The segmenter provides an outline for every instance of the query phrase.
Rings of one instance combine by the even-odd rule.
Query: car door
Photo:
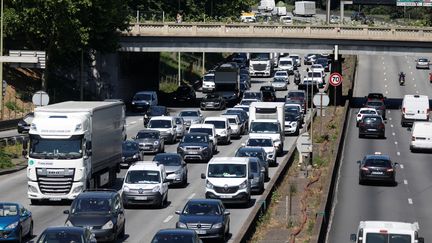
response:
[[[225,215],[225,211],[227,211],[223,204],[223,203],[220,202],[219,205],[220,209],[222,213],[225,227],[228,227],[229,228],[230,221],[230,217],[229,215]]]
[[[113,202],[114,208],[113,212],[117,218],[117,231],[119,231],[122,229],[125,224],[125,217],[123,205],[119,195],[116,195],[114,199],[114,204]],[[120,232],[116,232],[118,233]]]
[[[19,205],[20,223],[22,227],[23,231],[23,234],[27,234],[30,228],[31,223],[31,219],[30,212],[26,210],[23,206]]]

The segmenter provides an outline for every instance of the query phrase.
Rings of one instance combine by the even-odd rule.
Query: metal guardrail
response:
[[[15,119],[0,121],[0,131],[2,131],[14,129],[16,128],[18,123],[22,118],[18,118],[20,119]]]
[[[18,144],[22,144],[23,142],[28,140],[28,135],[26,134],[22,135],[20,135],[5,137],[0,138],[0,147],[3,147]]]
[[[142,23],[131,24],[129,30],[123,32],[123,36],[158,36],[193,37],[263,37],[300,38],[362,40],[409,41],[424,42],[432,42],[432,28],[393,27],[367,27],[345,26],[326,26],[304,25],[282,25],[278,24],[272,25],[250,24],[201,23],[167,23],[148,22]]]

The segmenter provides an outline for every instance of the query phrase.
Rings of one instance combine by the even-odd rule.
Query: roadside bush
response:
[[[3,148],[0,148],[0,169],[9,168],[13,167],[13,162],[12,164],[11,157],[7,154],[6,154]]]

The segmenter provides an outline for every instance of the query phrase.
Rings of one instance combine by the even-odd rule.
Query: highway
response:
[[[401,114],[400,110],[387,110],[386,139],[358,139],[358,130],[355,125],[355,119],[358,109],[351,109],[349,116],[349,123],[342,156],[332,214],[326,242],[331,243],[348,242],[350,233],[356,233],[359,221],[364,220],[377,220],[392,221],[419,222],[420,227],[419,236],[424,237],[426,243],[432,239],[432,232],[428,230],[432,227],[432,211],[429,206],[432,199],[432,179],[430,175],[432,171],[431,154],[419,153],[410,153],[409,144],[411,137],[411,132],[406,128],[402,128],[400,124]],[[428,76],[429,70],[415,70],[415,57],[386,57],[359,56],[354,97],[364,97],[370,92],[381,92],[390,99],[397,98],[401,100],[404,94],[417,94],[430,95],[432,91],[432,86],[429,82]],[[385,154],[389,154],[393,161],[400,163],[396,171],[397,186],[375,185],[358,185],[358,165],[356,161],[361,160],[365,154],[371,154],[375,152],[381,152]],[[401,70],[407,74],[406,84],[402,88],[398,83],[398,74]]]
[[[174,211],[181,210],[188,199],[195,198],[203,198],[205,190],[204,180],[200,179],[200,174],[205,171],[206,163],[188,163],[188,177],[189,185],[185,188],[169,188],[169,204],[165,209],[142,208],[126,209],[126,239],[122,242],[149,242],[157,231],[162,228],[173,228],[178,218]],[[34,231],[35,235],[39,235],[47,226],[53,226],[64,225],[66,217],[62,212],[70,206],[67,204],[50,203],[49,205],[35,206],[31,205],[27,197],[27,186],[26,171],[24,170],[13,174],[0,176],[0,195],[2,195],[2,201],[10,201],[19,202],[28,207],[33,214],[35,224]],[[232,208],[228,207],[231,212],[231,223],[230,228],[232,240],[241,228],[252,209],[252,205],[246,208],[236,207]],[[143,126],[142,115],[131,115],[127,117],[127,132],[128,138],[133,137]],[[247,136],[243,136],[241,139],[233,140],[230,145],[219,145],[219,153],[215,156],[233,156],[237,148],[246,140]],[[252,79],[252,90],[258,90],[261,85],[267,83],[269,79]],[[126,169],[123,169],[118,176],[115,189],[120,190],[122,182]],[[285,144],[285,150],[295,142],[296,137],[286,137]],[[220,111],[203,111],[204,116],[217,116],[223,112]],[[166,152],[176,152],[177,144],[165,146]],[[253,196],[253,203],[255,204],[262,200],[261,195]],[[182,108],[170,108],[171,115],[177,114]],[[277,97],[281,98],[285,96],[286,91],[278,91]],[[277,166],[270,169],[270,176],[274,176]],[[153,156],[147,154],[143,160],[151,160]],[[290,89],[296,89],[291,77]],[[284,157],[279,157],[277,161],[282,161]]]

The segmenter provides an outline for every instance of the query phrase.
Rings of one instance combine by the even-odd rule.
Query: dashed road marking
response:
[[[416,87],[416,84],[414,84],[414,87]]]
[[[139,118],[139,121],[143,121],[143,118]]]
[[[388,91],[385,91],[385,94],[388,94]]]
[[[392,135],[395,136],[395,133],[393,131]]]
[[[387,86],[389,85],[385,85],[385,88],[389,87]]]
[[[133,121],[128,124],[131,125],[138,123],[135,121]]]
[[[390,125],[393,129],[394,125],[393,124]]]
[[[188,200],[192,199],[196,194],[197,193],[195,193],[191,194],[188,198]]]
[[[408,203],[412,205],[413,204],[413,200],[410,198],[408,198]]]
[[[407,185],[408,183],[408,181],[406,180],[404,180],[404,184]]]
[[[173,218],[173,215],[170,215],[162,222],[167,223]]]
[[[391,117],[387,119],[390,121],[393,119]]]
[[[386,75],[386,72],[382,73],[385,75]]]
[[[417,95],[419,92],[420,91],[416,91]]]
[[[397,141],[394,142],[396,146],[398,143]]]
[[[404,169],[404,165],[402,164],[400,164],[400,168],[403,169]]]
[[[399,156],[401,155],[399,151],[396,153],[398,157]]]
[[[389,114],[392,112],[388,111],[388,115]]]

